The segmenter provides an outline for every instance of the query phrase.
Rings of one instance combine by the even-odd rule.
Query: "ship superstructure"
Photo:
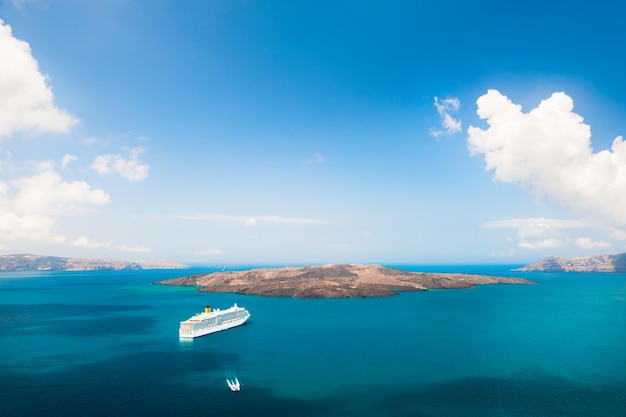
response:
[[[225,310],[213,309],[209,306],[205,306],[205,311],[194,316],[180,323],[179,333],[179,337],[185,339],[189,339],[202,336],[241,325],[250,317],[250,313],[244,307],[238,307],[236,303],[231,307]]]

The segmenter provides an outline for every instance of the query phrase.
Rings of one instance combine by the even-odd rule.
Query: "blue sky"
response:
[[[622,25],[626,7],[617,2],[365,1],[89,1],[3,0],[0,8],[0,252],[132,259],[167,259],[206,264],[366,262],[397,263],[526,263],[548,255],[573,256],[626,252],[626,147],[619,136],[626,133],[626,87],[621,52],[626,41]]]

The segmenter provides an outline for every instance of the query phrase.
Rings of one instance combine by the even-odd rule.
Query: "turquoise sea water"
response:
[[[550,274],[510,272],[510,266],[402,266],[411,270],[479,273],[523,277],[536,281],[538,285],[489,285],[467,290],[448,290],[402,294],[396,297],[369,299],[313,300],[201,293],[194,289],[151,285],[154,281],[206,270],[33,273],[0,273],[0,416],[347,416],[626,416],[626,274]],[[208,305],[225,308],[235,302],[249,309],[253,318],[244,326],[186,342],[178,341],[178,323]],[[236,374],[242,383],[242,391],[233,394],[225,384],[225,376]]]

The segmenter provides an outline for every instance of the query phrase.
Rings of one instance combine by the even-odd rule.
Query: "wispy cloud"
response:
[[[22,6],[23,5],[32,1],[33,0],[9,0],[14,6],[16,9],[21,10]]]
[[[583,221],[542,218],[529,218],[525,219],[516,219],[492,221],[484,224],[483,227],[494,228],[511,228],[516,229],[519,240],[518,246],[525,249],[552,249],[567,246],[575,246],[588,249],[591,248],[605,248],[613,246],[609,243],[604,241],[596,241],[586,236],[580,237],[571,236],[574,233],[566,231],[569,229],[586,229],[593,228],[593,225]]]
[[[152,249],[142,245],[140,246],[130,246],[125,244],[119,245],[114,247],[111,241],[97,242],[90,239],[84,236],[81,236],[70,242],[71,246],[79,247],[87,249],[113,249],[121,251],[137,253],[149,253],[153,251]]]
[[[111,141],[103,139],[93,136],[89,136],[91,137],[84,138],[82,141],[85,145],[90,146],[97,146],[103,148],[109,146],[110,142]]]
[[[591,143],[591,128],[583,122],[582,117],[573,112],[573,100],[563,92],[554,93],[528,113],[522,112],[522,108],[496,90],[490,90],[477,100],[477,114],[489,124],[487,129],[470,126],[468,130],[468,144],[471,155],[483,154],[487,170],[494,170],[495,179],[502,182],[518,184],[535,195],[543,196],[572,210],[595,224],[622,229],[626,228],[626,143],[620,135],[614,139],[611,149],[593,153]]]
[[[242,223],[247,226],[255,226],[259,223],[271,223],[294,224],[322,224],[327,222],[317,219],[288,217],[261,215],[263,216],[238,216],[208,213],[199,213],[195,214],[173,214],[168,217],[179,219],[194,221],[222,221]]]
[[[491,228],[527,228],[543,230],[556,229],[572,229],[590,227],[587,222],[576,220],[569,220],[546,218],[541,217],[539,218],[531,218],[511,219],[491,221],[484,224],[483,226]]]
[[[292,224],[320,224],[325,222],[318,219],[300,218],[287,217],[273,216],[251,216],[246,221],[246,225],[254,225],[259,222],[275,223]]]
[[[4,154],[0,156],[0,173],[4,171],[6,168],[11,166],[12,156],[13,156],[11,151],[0,148],[0,154]]]
[[[33,57],[28,43],[14,37],[10,26],[0,19],[0,62],[11,64],[0,66],[0,123],[0,140],[10,137],[15,133],[22,132],[38,134],[53,132],[65,132],[79,121],[75,117],[55,105],[52,90],[47,84],[46,76],[40,73],[37,61]],[[21,2],[14,1],[17,7]]]
[[[248,219],[246,217],[227,215],[207,213],[198,213],[194,214],[176,214],[170,215],[167,217],[178,219],[194,221],[210,221],[212,220],[217,221],[244,222]],[[141,215],[133,215],[136,217],[144,217]]]
[[[71,243],[72,246],[81,247],[83,248],[94,249],[110,248],[112,244],[110,241],[100,242],[96,242],[91,240],[84,236],[80,236]]]
[[[576,240],[576,246],[587,249],[594,248],[607,248],[612,246],[613,245],[609,243],[604,241],[595,241],[587,237],[581,237],[577,239]]]
[[[524,240],[519,242],[519,247],[527,249],[533,249],[537,250],[548,249],[553,249],[565,246],[566,245],[566,241],[562,239],[554,238],[546,238],[544,239],[536,240],[530,241],[532,240]]]
[[[129,246],[125,244],[116,247],[117,250],[130,252],[139,253],[149,253],[153,251],[152,249],[144,246]]]
[[[143,180],[147,178],[149,174],[149,165],[142,163],[139,159],[139,155],[144,152],[143,148],[138,147],[129,150],[130,156],[126,158],[120,154],[110,154],[100,155],[95,158],[91,165],[92,169],[101,175],[117,175],[131,182],[135,182]]]
[[[197,255],[214,256],[218,256],[223,254],[222,250],[218,249],[205,249],[207,250],[202,250],[193,252],[193,254]]]
[[[78,160],[78,157],[75,155],[68,154],[64,156],[63,156],[61,165],[62,169],[64,169],[72,162]]]
[[[431,128],[429,132],[431,136],[436,137],[447,135],[452,135],[461,131],[462,121],[454,117],[460,108],[460,101],[456,98],[452,97],[443,99],[436,97],[434,99],[434,104],[441,119],[441,128]]]
[[[324,160],[324,155],[318,152],[315,153],[309,157],[308,157],[303,160],[303,164],[306,166],[310,166],[322,164]]]
[[[224,254],[222,250],[220,249],[215,248],[212,248],[208,249],[197,250],[189,251],[191,250],[182,251],[178,251],[179,254],[184,255],[210,256],[211,257],[216,256],[220,256]]]

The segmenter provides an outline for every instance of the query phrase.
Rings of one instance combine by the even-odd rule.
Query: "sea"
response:
[[[157,281],[216,269],[67,272],[0,272],[0,416],[300,416],[421,416],[425,417],[506,416],[626,416],[626,273],[536,273],[511,271],[516,265],[387,265],[415,271],[438,272],[461,272],[527,278],[537,285],[482,285],[475,288],[406,293],[392,297],[359,299],[300,299],[199,292],[194,288],[153,285]],[[178,340],[178,324],[208,306],[225,309],[236,303],[248,309],[252,316],[245,325],[189,341]],[[236,376],[241,383],[241,392],[230,392],[225,380]]]

